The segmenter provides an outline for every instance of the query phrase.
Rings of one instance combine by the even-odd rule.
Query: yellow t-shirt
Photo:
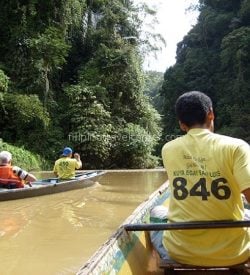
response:
[[[206,129],[200,129],[196,128],[191,130],[185,135],[165,144],[162,150],[163,162],[168,174],[171,193],[168,218],[170,222],[191,221],[224,220],[243,220],[244,212],[244,208],[241,197],[241,191],[250,188],[250,154],[249,145],[242,140],[212,133]],[[163,242],[171,257],[180,263],[207,266],[231,265],[243,262],[249,257],[249,234],[246,228],[228,228],[226,229],[182,230],[172,230],[164,232]]]
[[[63,157],[59,159],[55,162],[55,163],[53,171],[57,173],[58,177],[61,179],[71,179],[75,177],[75,169],[80,169],[82,164],[81,161],[77,161],[76,159],[67,157]]]

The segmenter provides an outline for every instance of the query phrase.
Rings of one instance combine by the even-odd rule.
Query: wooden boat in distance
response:
[[[106,173],[105,171],[91,171],[89,172],[77,173],[75,179],[67,180],[60,180],[57,178],[50,178],[37,181],[32,183],[32,187],[29,187],[13,189],[0,188],[0,201],[5,201],[10,200],[21,199],[30,197],[46,195],[51,194],[68,191],[88,187],[93,185],[100,177]]]
[[[153,248],[149,236],[149,231],[156,230],[196,229],[205,228],[217,228],[240,227],[250,227],[250,221],[217,221],[162,223],[150,223],[150,210],[157,205],[163,205],[168,206],[169,201],[168,182],[166,182],[158,189],[146,200],[136,208],[134,212],[130,215],[118,229],[95,253],[80,269],[76,275],[97,275],[101,274],[124,275],[148,275],[175,274],[175,268],[185,274],[191,275],[195,270],[197,274],[207,274],[207,271],[210,275],[233,274],[239,268],[241,275],[245,268],[250,269],[249,263],[237,265],[230,267],[205,267],[187,266],[179,264],[170,260],[161,260]]]

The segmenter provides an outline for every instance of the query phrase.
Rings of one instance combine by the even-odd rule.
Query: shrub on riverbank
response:
[[[9,144],[0,140],[0,151],[4,151],[2,150],[9,151],[12,155],[13,159],[12,164],[20,167],[28,171],[37,171],[45,169],[47,165],[46,166],[46,161],[39,156],[23,148],[17,147]]]

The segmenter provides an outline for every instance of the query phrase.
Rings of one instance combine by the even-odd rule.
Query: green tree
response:
[[[74,98],[81,89],[80,94],[84,95],[78,103],[74,102],[71,109],[75,109],[79,110],[74,117],[74,123],[70,125],[70,129],[78,129],[84,136],[88,134],[92,137],[90,142],[85,140],[83,143],[79,142],[76,146],[85,155],[87,160],[98,165],[107,166],[111,165],[113,155],[116,154],[116,160],[125,158],[121,152],[114,152],[112,141],[113,137],[119,129],[123,129],[129,123],[133,123],[147,131],[148,135],[152,135],[152,140],[156,140],[160,132],[159,125],[159,115],[149,102],[147,97],[143,94],[143,87],[144,77],[141,68],[141,60],[136,39],[126,39],[129,37],[139,37],[136,29],[137,21],[130,17],[131,3],[115,0],[112,1],[88,2],[88,25],[86,37],[88,37],[84,49],[90,54],[88,59],[84,61],[78,73],[78,86],[73,85],[69,87]],[[92,123],[88,123],[90,119],[93,109],[98,118],[92,119]],[[96,138],[104,135],[105,139],[101,144]],[[79,104],[79,109],[76,108],[75,104]],[[96,19],[93,23],[93,13]],[[102,112],[98,112],[100,105]],[[148,159],[148,154],[143,157]],[[92,125],[91,131],[88,125]],[[92,96],[96,101],[91,100]],[[136,165],[135,161],[132,165]]]
[[[102,93],[104,89],[99,86],[86,86],[82,83],[77,85],[72,85],[66,88],[65,89],[68,95],[70,104],[69,103],[70,126],[68,134],[68,142],[82,155],[84,162],[84,167],[89,168],[101,168],[109,165],[109,161],[111,145],[111,136],[113,128],[111,123],[110,112],[106,111],[102,102],[97,95]]]
[[[159,113],[162,113],[163,109],[162,111],[163,106],[162,103],[162,98],[160,94],[160,90],[164,79],[163,78],[164,74],[160,72],[152,71],[146,71],[145,74],[145,84],[144,93],[149,96],[150,100],[155,108],[157,109]]]
[[[250,108],[249,95],[250,83],[249,78],[250,68],[249,64],[250,60],[250,27],[240,27],[223,38],[221,49],[221,67],[224,77],[221,79],[220,94],[217,105],[221,115],[218,120],[218,126],[222,128],[221,132],[230,134],[231,135],[244,138],[249,142],[250,134],[250,130],[247,123],[250,118]]]
[[[1,120],[0,119],[1,136],[5,141],[29,148],[32,152],[32,148],[35,152],[35,147],[39,152],[38,148],[42,145],[38,142],[34,142],[34,140],[40,139],[39,135],[45,131],[50,123],[50,119],[48,113],[44,109],[39,99],[36,95],[23,95],[15,93],[4,93],[0,112]],[[33,134],[36,132],[36,135]]]
[[[0,69],[0,93],[5,92],[8,90],[9,81],[9,77],[7,76],[6,75],[3,70]]]
[[[247,75],[249,75],[249,21],[245,20],[249,14],[248,1],[240,1],[232,0],[228,1],[204,0],[200,0],[200,13],[197,24],[193,28],[178,45],[177,50],[177,61],[175,65],[166,71],[161,92],[164,98],[164,134],[169,133],[178,133],[178,125],[175,117],[174,108],[175,101],[179,95],[186,91],[193,90],[201,90],[210,96],[213,101],[216,114],[216,131],[222,133],[249,140],[249,129],[247,122],[250,116],[249,111],[249,83]]]
[[[113,145],[113,158],[115,165],[120,168],[152,168],[158,165],[158,161],[157,157],[153,156],[152,152],[154,149],[156,140],[146,130],[140,126],[132,123],[128,123],[125,128],[121,128],[116,131],[115,139]]]
[[[62,34],[62,30],[54,27],[48,27],[43,34],[38,34],[38,36],[34,38],[30,39],[29,43],[31,50],[33,53],[34,63],[34,67],[38,70],[40,78],[41,79],[36,81],[39,82],[44,83],[44,106],[47,106],[47,102],[50,88],[49,74],[54,71],[62,68],[60,67],[66,62],[65,57],[67,54],[69,47],[65,42]]]

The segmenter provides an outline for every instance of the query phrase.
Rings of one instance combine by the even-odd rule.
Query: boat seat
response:
[[[160,260],[159,263],[159,267],[164,270],[164,274],[166,275],[170,275],[178,273],[182,271],[200,271],[200,272],[196,274],[201,274],[202,271],[218,271],[220,275],[222,271],[223,272],[233,271],[234,272],[230,274],[250,274],[246,272],[250,270],[250,260],[244,263],[231,266],[208,266],[210,267],[204,266],[198,266],[183,264],[175,262],[172,260]]]

